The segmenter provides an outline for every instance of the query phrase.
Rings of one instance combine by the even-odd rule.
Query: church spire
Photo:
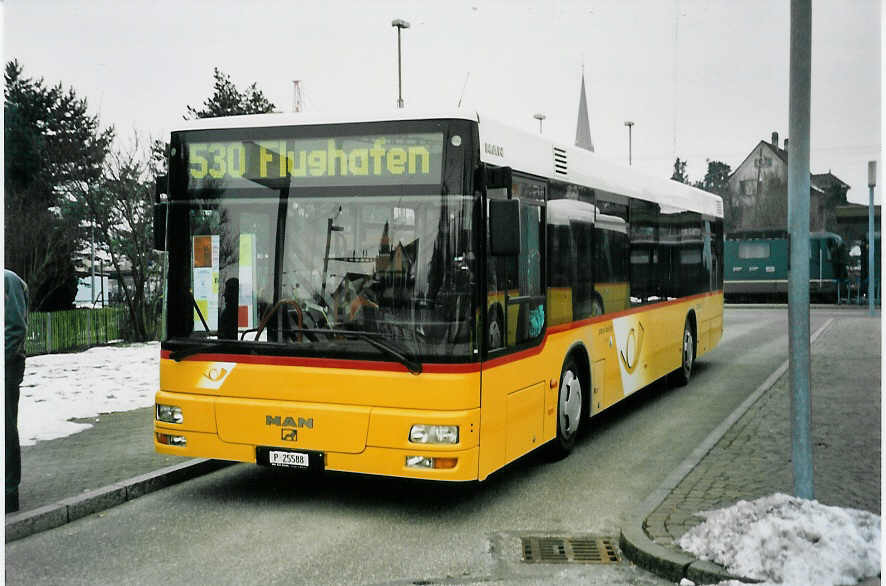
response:
[[[576,146],[593,152],[594,148],[591,136],[587,102],[585,88],[584,70],[582,69],[579,109],[578,114],[577,126],[575,144]]]

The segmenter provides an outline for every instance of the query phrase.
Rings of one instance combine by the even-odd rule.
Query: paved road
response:
[[[594,420],[569,459],[551,464],[532,454],[476,486],[450,487],[388,479],[334,475],[312,478],[244,465],[234,466],[6,546],[7,584],[297,583],[329,584],[504,583],[669,584],[625,562],[607,567],[520,564],[519,536],[530,533],[563,535],[590,534],[616,538],[632,506],[647,497],[677,465],[787,357],[787,315],[783,309],[753,310],[727,310],[725,339],[717,349],[699,362],[691,386],[677,390],[655,385]],[[812,321],[813,332],[828,316],[816,311]]]

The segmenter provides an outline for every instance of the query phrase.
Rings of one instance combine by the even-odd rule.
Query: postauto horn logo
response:
[[[624,367],[628,374],[632,374],[640,360],[645,334],[645,330],[641,323],[638,322],[635,327],[631,328],[628,332],[623,346],[619,349],[619,354]]]

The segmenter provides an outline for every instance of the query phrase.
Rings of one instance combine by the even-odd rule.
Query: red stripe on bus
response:
[[[603,315],[558,325],[548,328],[548,333],[558,333],[586,326],[591,324],[603,322],[625,316],[680,303],[684,303],[691,302],[695,300],[722,294],[722,290],[713,292],[703,293],[681,298],[640,306],[614,313],[605,314]]]
[[[242,364],[256,364],[280,366],[290,366],[380,371],[409,372],[405,366],[394,362],[347,359],[318,358],[276,356],[262,356],[231,354],[207,353],[200,353],[189,356],[186,360],[217,362],[234,362]],[[479,363],[451,364],[423,363],[422,368],[423,372],[434,373],[464,373],[477,372],[481,369]],[[168,350],[161,350],[161,359],[170,359],[172,351]]]

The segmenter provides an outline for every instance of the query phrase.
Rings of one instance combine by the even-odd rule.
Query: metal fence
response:
[[[97,309],[83,309],[45,313],[37,312],[30,314],[26,344],[27,355],[33,355],[58,352],[74,351],[122,339],[124,329],[128,319],[128,313],[124,307],[108,307]]]

